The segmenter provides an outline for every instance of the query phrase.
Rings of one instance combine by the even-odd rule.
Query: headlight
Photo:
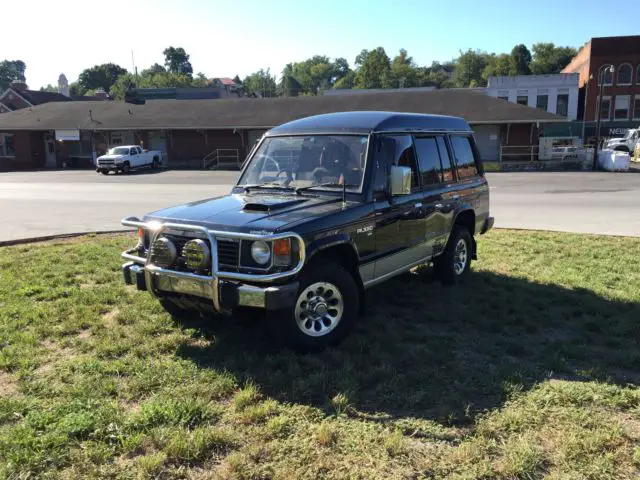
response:
[[[254,241],[251,247],[251,254],[254,261],[260,265],[264,265],[268,263],[271,257],[271,251],[269,245],[265,242],[261,240],[256,240],[258,241]]]
[[[182,255],[184,258],[187,266],[195,270],[203,270],[210,266],[210,250],[206,242],[200,239],[195,239],[187,242],[182,249]]]
[[[156,239],[151,246],[150,259],[152,263],[162,268],[168,268],[174,263],[177,257],[177,251],[173,242],[165,237],[161,237]]]

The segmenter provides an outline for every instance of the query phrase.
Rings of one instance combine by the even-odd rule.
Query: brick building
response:
[[[581,92],[578,115],[586,122],[586,137],[595,136],[596,113],[600,88],[599,71],[604,82],[601,109],[601,136],[605,137],[618,136],[628,128],[640,125],[640,35],[638,36],[608,37],[593,38],[584,45],[568,65],[563,69],[563,73],[578,73]],[[603,71],[608,66],[613,66],[615,70],[613,74]]]

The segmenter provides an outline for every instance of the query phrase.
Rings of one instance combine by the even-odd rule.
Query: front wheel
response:
[[[122,167],[122,173],[125,174],[129,174],[131,170],[131,168],[129,162],[125,162]]]
[[[352,327],[358,314],[359,300],[359,291],[352,275],[339,264],[330,262],[323,265],[316,263],[302,275],[295,305],[289,309],[269,313],[269,327],[273,336],[295,350],[302,352],[315,352],[337,344],[345,337]]]
[[[470,233],[468,229],[460,225],[455,225],[450,237],[445,251],[438,257],[434,261],[434,265],[436,276],[442,283],[452,285],[464,280],[469,274],[472,256],[473,241]]]

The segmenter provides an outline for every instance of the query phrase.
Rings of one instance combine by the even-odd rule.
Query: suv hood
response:
[[[251,232],[265,231],[272,232],[281,229],[287,225],[305,220],[310,220],[327,214],[342,209],[342,198],[337,196],[299,196],[275,193],[252,193],[248,194],[234,194],[200,201],[156,211],[145,216],[145,221],[154,220],[168,222],[194,224],[204,226],[213,230]]]
[[[119,159],[124,157],[126,155],[120,155],[110,154],[112,155],[106,154],[108,155],[103,155],[99,157],[98,158],[98,159],[109,160],[114,160]]]

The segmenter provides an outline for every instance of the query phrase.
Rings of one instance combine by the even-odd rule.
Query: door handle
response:
[[[415,204],[414,207],[416,208],[420,208],[424,205],[423,204],[419,202]]]

